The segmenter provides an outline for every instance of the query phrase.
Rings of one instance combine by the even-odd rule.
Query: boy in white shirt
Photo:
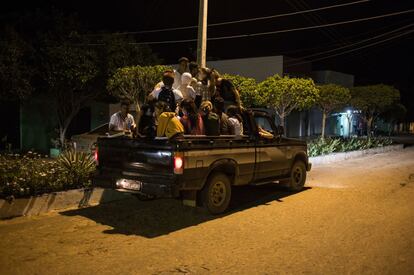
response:
[[[121,102],[121,110],[118,112],[113,114],[110,119],[109,126],[109,131],[115,131],[119,132],[124,131],[134,131],[136,125],[133,117],[130,113],[129,115],[129,110],[130,104],[127,102]]]

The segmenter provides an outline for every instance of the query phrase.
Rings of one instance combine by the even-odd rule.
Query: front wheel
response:
[[[294,192],[300,191],[303,189],[306,179],[306,166],[304,162],[302,161],[295,161],[292,167],[290,175],[289,188],[290,191],[296,191]]]
[[[231,184],[229,178],[225,174],[219,173],[214,173],[209,179],[204,187],[201,192],[201,197],[203,205],[211,214],[219,214],[224,212],[228,207],[230,202],[231,196]]]

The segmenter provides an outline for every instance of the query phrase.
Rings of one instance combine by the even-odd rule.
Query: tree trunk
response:
[[[370,137],[372,136],[371,133],[373,118],[374,117],[371,117],[367,118],[367,136]]]
[[[326,119],[327,115],[325,111],[323,111],[322,114],[322,122],[321,135],[321,139],[324,139],[325,135]]]
[[[59,125],[59,137],[60,145],[62,150],[64,149],[65,139],[67,129],[68,128],[62,125]]]
[[[280,118],[280,125],[284,127],[283,128],[285,129],[286,132],[285,121],[285,115],[281,115],[279,116]]]
[[[76,108],[73,110],[68,114],[60,113],[60,115],[58,115],[62,118],[59,121],[59,138],[62,151],[63,150],[65,150],[65,142],[67,130],[74,117],[78,114],[80,108]]]
[[[140,103],[141,102],[137,101],[135,103],[134,101],[136,113],[136,118],[135,116],[136,122],[135,120],[136,127],[135,132],[138,133],[139,126],[141,118],[141,112]]]

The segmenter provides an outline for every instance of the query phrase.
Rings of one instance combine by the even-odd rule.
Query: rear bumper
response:
[[[127,177],[119,175],[112,175],[100,174],[96,173],[93,178],[93,186],[113,189],[124,192],[133,193],[139,193],[145,195],[153,196],[157,198],[174,198],[179,196],[179,189],[175,178],[173,181],[169,180],[162,180],[154,178],[152,182],[144,181],[142,179],[138,179],[141,183],[141,188],[139,191],[119,188],[117,188],[116,183],[119,179],[126,178]],[[138,180],[135,178],[127,178],[133,180]]]

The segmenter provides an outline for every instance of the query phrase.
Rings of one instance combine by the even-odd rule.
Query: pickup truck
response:
[[[277,127],[270,116],[265,112],[249,110],[242,112],[244,135],[238,137],[229,135],[213,136],[185,136],[173,141],[162,138],[135,138],[123,136],[115,138],[103,137],[98,139],[95,157],[98,164],[96,174],[93,181],[95,186],[116,189],[120,191],[132,193],[142,198],[181,198],[185,205],[205,207],[211,214],[218,214],[223,212],[228,208],[232,191],[232,186],[249,185],[258,185],[277,182],[284,183],[291,191],[299,191],[303,188],[306,178],[306,172],[312,168],[308,160],[306,141],[283,137],[283,127]],[[273,134],[264,136],[259,132],[263,129]]]

